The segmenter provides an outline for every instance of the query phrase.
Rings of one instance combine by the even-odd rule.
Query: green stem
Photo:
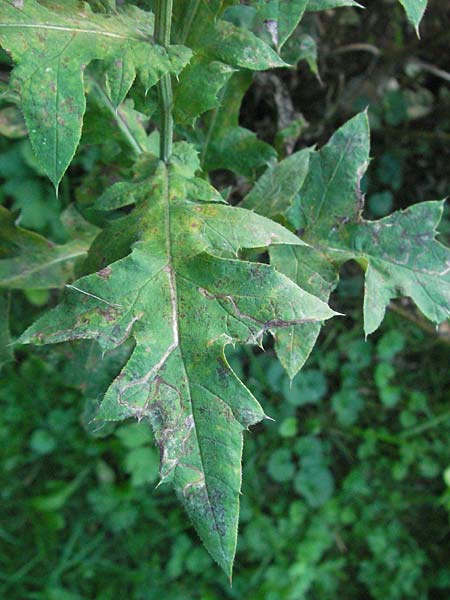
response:
[[[161,118],[160,129],[160,159],[167,162],[172,152],[173,136],[173,118],[172,114],[173,102],[172,86],[170,73],[162,77],[158,84],[158,94]],[[170,43],[173,0],[157,0],[155,14],[155,42],[163,47],[167,47]]]

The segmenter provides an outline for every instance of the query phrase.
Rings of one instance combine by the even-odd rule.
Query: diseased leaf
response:
[[[267,168],[263,174],[240,204],[241,208],[254,209],[270,218],[275,218],[284,215],[290,209],[299,190],[302,186],[308,171],[310,152],[307,148],[291,155],[280,162]]]
[[[40,235],[17,226],[14,221],[13,215],[6,209],[0,206],[0,289],[46,289],[62,287],[73,275],[73,269],[76,263],[86,257],[87,251],[97,229],[90,226],[81,233],[79,220],[77,216],[78,233],[74,239],[63,245],[54,244]],[[72,213],[71,220],[76,217]]]
[[[274,44],[279,51],[298,25],[308,5],[309,0],[291,0],[287,2],[283,0],[274,0],[267,2],[254,2],[258,7],[260,16],[265,22],[271,33]]]
[[[128,362],[106,392],[97,417],[102,420],[120,420],[130,417],[150,420],[161,452],[161,481],[171,481],[205,545],[224,570],[230,575],[235,550],[241,474],[242,431],[265,417],[262,408],[230,368],[224,354],[225,345],[239,343],[260,344],[264,333],[300,323],[321,321],[334,315],[326,304],[304,290],[269,265],[239,260],[239,249],[302,242],[283,227],[252,212],[218,203],[193,202],[185,196],[186,186],[179,173],[161,163],[148,184],[148,199],[140,203],[131,214],[113,223],[114,232],[131,244],[131,252],[114,262],[95,253],[89,267],[99,270],[80,279],[66,293],[62,304],[44,316],[22,335],[21,342],[50,343],[83,338],[96,339],[104,351],[112,350],[132,336],[136,345]],[[116,248],[111,247],[110,255],[117,256]]]
[[[352,257],[366,268],[366,280],[364,321],[366,334],[373,333],[381,323],[386,307],[391,299],[405,295],[411,297],[426,316],[436,323],[442,322],[450,313],[450,251],[435,240],[436,228],[442,213],[442,203],[423,203],[412,206],[409,210],[396,213],[380,221],[370,222],[361,218],[364,200],[360,188],[360,183],[368,164],[369,150],[369,127],[366,113],[361,113],[352,119],[334,134],[329,143],[319,152],[311,156],[309,173],[301,190],[298,216],[304,239],[329,256],[338,266]]]
[[[184,71],[179,83],[176,87],[174,98],[174,117],[178,123],[192,125],[196,118],[203,113],[219,105],[220,101],[218,94],[228,80],[235,69],[219,61],[211,60],[207,60],[203,57],[199,56],[194,58]],[[201,90],[201,93],[192,94],[192,90]]]
[[[18,66],[14,70],[14,82],[20,91],[23,109],[34,151],[40,163],[56,187],[73,157],[80,139],[85,103],[83,73],[87,65],[94,59],[104,59],[112,100],[118,105],[124,98],[134,80],[137,71],[147,89],[153,85],[166,73],[178,74],[191,58],[191,50],[182,46],[169,46],[167,50],[152,43],[153,24],[151,15],[136,8],[113,15],[92,13],[87,4],[72,6],[64,4],[63,10],[59,10],[57,5],[51,11],[35,0],[25,0],[20,8],[11,0],[1,0],[0,42],[11,54]]]
[[[271,263],[277,270],[286,275],[303,289],[311,293],[327,303],[331,293],[335,288],[338,282],[338,273],[335,265],[322,254],[313,248],[305,246],[285,246],[281,245],[270,247],[270,255]],[[275,334],[275,347],[278,358],[291,379],[298,373],[305,363],[314,347],[322,327],[322,323],[300,323],[278,330]]]
[[[410,296],[426,316],[437,324],[450,316],[450,250],[435,240],[437,226],[442,214],[442,202],[421,203],[379,221],[367,221],[362,218],[364,199],[360,187],[360,183],[369,162],[370,143],[367,113],[361,113],[340,128],[320,151],[311,153],[308,174],[296,193],[290,189],[286,193],[287,204],[294,197],[293,207],[285,214],[299,232],[300,236],[310,247],[276,247],[270,249],[272,264],[306,290],[326,301],[336,285],[341,264],[353,258],[366,270],[364,310],[365,332],[369,334],[378,329],[390,300],[402,296]],[[320,329],[320,324],[299,324],[276,333],[276,351],[291,378],[302,366],[313,346]],[[271,214],[271,194],[253,195],[252,208],[262,214]],[[273,167],[272,188],[277,189],[277,169]],[[285,179],[284,174],[278,186],[281,191]]]
[[[315,239],[326,240],[331,232],[344,223],[359,217],[363,207],[363,199],[359,190],[360,182],[368,166],[370,149],[369,128],[367,115],[364,111],[349,121],[334,134],[327,145],[318,152],[312,153],[310,159],[310,168],[301,191],[298,213],[299,219],[298,227],[305,231],[302,237],[309,239],[310,235]]]
[[[251,71],[258,71],[287,65],[270,46],[246,28],[237,26],[218,17],[223,10],[235,2],[222,2],[212,3],[205,0],[200,0],[187,6],[185,2],[175,3],[174,10],[174,40],[181,44],[186,44],[194,51],[194,57],[189,67],[180,74],[179,83],[175,83],[174,98],[174,114],[179,123],[192,124],[196,117],[204,112],[220,105],[220,92],[235,69],[247,69]],[[243,144],[243,131],[235,133],[229,144],[238,143]]]
[[[409,19],[418,32],[418,28],[426,9],[428,0],[398,0],[404,8]],[[357,2],[350,0],[309,0],[307,8],[307,11],[319,11],[331,8],[334,8],[346,6],[358,6],[362,8],[364,7]]]
[[[305,61],[313,74],[320,80],[318,61],[318,49],[317,42],[310,34],[303,32],[301,26],[290,39],[283,49],[283,57],[289,62],[296,65],[301,61]]]
[[[414,205],[404,211],[399,211],[379,221],[364,221],[355,226],[348,225],[344,234],[355,251],[355,255],[368,262],[364,306],[365,334],[370,334],[379,327],[383,319],[386,307],[391,299],[403,296],[411,297],[423,314],[432,321],[439,324],[450,316],[450,250],[435,240],[436,230],[443,215],[443,202],[422,202]]]
[[[197,54],[204,55],[211,59],[219,60],[233,67],[254,70],[265,70],[271,68],[286,66],[284,62],[271,47],[248,30],[242,27],[238,27],[227,21],[215,17],[214,12],[205,0],[200,0],[195,20],[183,44],[186,43]],[[184,19],[186,14],[183,6]]]

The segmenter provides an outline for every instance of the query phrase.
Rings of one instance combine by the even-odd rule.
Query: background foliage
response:
[[[379,331],[364,343],[360,313],[361,275],[349,264],[331,305],[349,316],[328,324],[304,370],[290,385],[269,346],[265,353],[244,350],[229,356],[236,371],[244,376],[274,422],[261,424],[246,436],[240,534],[233,589],[218,572],[165,486],[155,490],[159,460],[147,427],[134,423],[120,425],[104,437],[90,427],[89,391],[80,385],[70,348],[18,351],[15,362],[4,367],[0,376],[2,472],[1,495],[3,516],[0,531],[0,596],[15,599],[111,599],[121,595],[134,599],[247,597],[275,600],[350,598],[401,599],[447,598],[450,588],[449,558],[450,464],[449,448],[448,363],[449,332],[445,323],[435,332],[407,301],[397,304]],[[417,201],[445,197],[450,186],[445,150],[450,134],[450,76],[444,69],[450,35],[442,26],[449,13],[443,2],[435,0],[430,6],[418,41],[396,3],[368,1],[369,10],[346,9],[308,17],[302,30],[305,59],[297,69],[259,74],[246,95],[239,123],[279,149],[326,141],[335,129],[367,104],[373,132],[372,163],[364,184],[367,194],[367,216],[377,218]],[[92,115],[83,134],[85,143],[63,182],[57,199],[35,161],[14,108],[14,98],[3,95],[0,107],[0,197],[5,207],[21,211],[21,224],[63,245],[67,238],[61,214],[74,198],[87,208],[118,173],[111,173],[110,161],[125,172],[130,164],[128,147],[119,135],[101,146],[98,142],[102,126],[91,104]],[[11,304],[13,334],[19,334],[47,305],[56,302],[55,293],[30,290],[1,300]],[[219,186],[233,185],[237,201],[247,192],[247,180],[217,169],[215,179]],[[442,223],[442,236],[450,232],[449,218]],[[2,56],[5,80],[9,66],[7,56]]]

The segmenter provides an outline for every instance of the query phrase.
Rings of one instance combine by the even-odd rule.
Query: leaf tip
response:
[[[263,417],[263,419],[270,420],[268,421],[276,422],[276,420],[268,415],[266,414],[264,414]]]

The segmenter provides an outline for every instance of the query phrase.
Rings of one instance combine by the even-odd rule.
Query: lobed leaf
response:
[[[303,289],[311,293],[327,303],[338,282],[338,273],[334,264],[323,254],[315,249],[308,246],[280,246],[272,246],[269,250],[271,263],[279,272],[283,273]],[[303,366],[313,350],[322,327],[322,323],[300,323],[278,330],[274,335],[276,353],[288,376],[293,379]]]
[[[99,270],[76,281],[59,306],[44,316],[22,335],[22,343],[50,343],[83,338],[96,339],[104,351],[112,350],[130,338],[134,339],[135,347],[129,360],[104,396],[97,418],[104,421],[134,417],[150,420],[161,454],[161,482],[170,481],[209,551],[225,571],[230,574],[236,546],[241,469],[242,431],[265,417],[262,408],[228,365],[223,349],[230,343],[260,344],[265,332],[278,330],[298,323],[322,321],[335,314],[326,304],[268,265],[239,260],[239,249],[301,243],[293,234],[279,225],[252,212],[218,203],[195,202],[185,196],[186,185],[177,171],[160,163],[153,177],[148,180],[148,199],[140,203],[130,215],[116,221],[107,235],[126,238],[126,245],[131,243],[131,253],[117,252],[118,239],[109,253],[116,261],[95,253],[89,267]]]
[[[298,191],[302,186],[308,171],[310,156],[310,152],[307,148],[293,154],[276,164],[269,166],[247,195],[243,200],[240,206],[244,208],[257,210],[269,218],[274,218],[282,216],[286,214],[293,204]]]
[[[32,145],[40,163],[56,187],[73,157],[80,140],[83,117],[86,105],[83,78],[84,69],[93,59],[102,59],[105,63],[111,97],[116,106],[123,100],[138,72],[147,90],[167,73],[178,74],[191,58],[191,50],[182,46],[170,46],[166,49],[152,43],[153,16],[137,9],[112,15],[92,13],[88,5],[66,6],[61,11],[55,3],[52,11],[35,0],[25,0],[20,5],[11,0],[0,0],[1,17],[0,28],[0,42],[11,54],[18,66],[14,70],[14,81],[19,90]]]
[[[367,261],[365,298],[364,303],[365,334],[370,334],[379,327],[383,319],[386,307],[392,299],[401,296],[409,296],[427,318],[438,324],[450,317],[450,250],[435,240],[437,229],[443,213],[443,202],[423,202],[414,205],[404,211],[399,211],[379,221],[363,221],[355,227],[347,226],[345,233],[359,258]]]
[[[239,69],[247,69],[251,71],[258,71],[287,65],[269,45],[246,28],[237,26],[219,17],[224,9],[235,2],[209,2],[201,0],[196,2],[174,4],[174,38],[179,43],[188,45],[194,51],[194,57],[190,66],[180,74],[179,83],[175,85],[174,100],[174,114],[179,123],[192,124],[199,115],[213,108],[219,107],[223,100],[220,96],[221,91],[233,72]],[[235,131],[235,137],[229,144],[237,142]]]
[[[379,221],[367,221],[362,218],[364,198],[359,185],[369,162],[370,138],[367,114],[364,112],[351,119],[334,134],[327,145],[310,155],[308,174],[296,192],[288,187],[284,190],[289,172],[286,160],[266,172],[254,188],[269,192],[272,188],[285,194],[286,204],[293,207],[284,214],[299,231],[301,237],[310,247],[278,247],[270,250],[272,264],[305,289],[327,302],[337,283],[341,264],[353,258],[365,269],[364,327],[367,335],[379,328],[387,306],[392,299],[402,296],[410,296],[426,317],[438,324],[450,316],[450,250],[435,240],[436,228],[441,218],[443,207],[441,202],[419,203]],[[299,324],[277,333],[276,351],[291,378],[302,366],[313,346],[321,325]],[[272,214],[272,191],[268,195],[252,193],[252,208],[263,214]],[[295,168],[292,162],[291,177],[295,178]],[[261,185],[266,178],[271,188]]]

